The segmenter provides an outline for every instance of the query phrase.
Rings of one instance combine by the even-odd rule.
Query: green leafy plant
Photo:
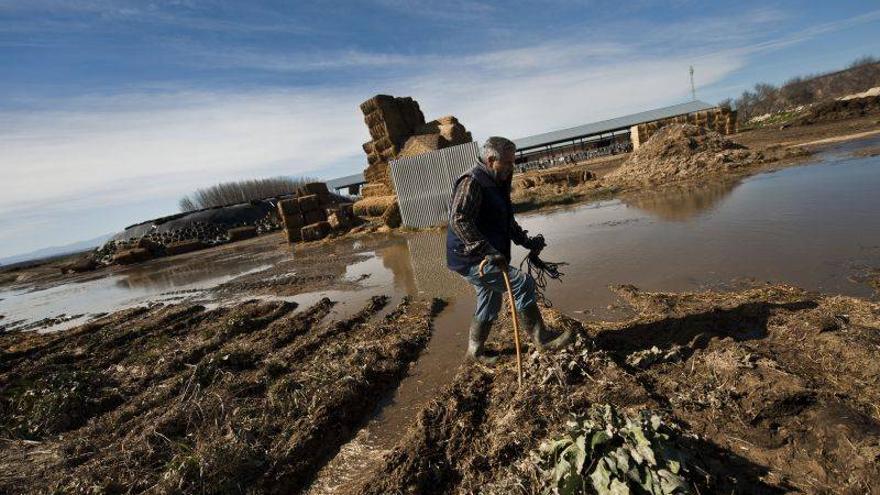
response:
[[[658,415],[643,410],[636,416],[622,415],[610,405],[592,407],[586,417],[578,417],[567,423],[567,431],[560,437],[543,443],[536,454],[538,466],[545,477],[546,494],[644,494],[667,495],[691,493],[685,477],[685,455],[673,446],[672,438],[679,433],[675,425],[668,424]]]

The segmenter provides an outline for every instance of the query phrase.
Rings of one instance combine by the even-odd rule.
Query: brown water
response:
[[[864,271],[880,263],[880,157],[853,158],[850,153],[855,149],[880,145],[880,138],[842,145],[819,156],[818,163],[755,176],[739,181],[714,183],[670,189],[544,213],[521,216],[520,223],[532,233],[543,233],[549,243],[543,258],[568,263],[562,283],[552,283],[546,294],[560,310],[583,319],[620,317],[608,285],[630,283],[647,290],[680,291],[727,288],[767,281],[788,283],[816,291],[871,297],[871,288],[854,280]],[[368,273],[360,289],[323,291],[284,298],[305,306],[325,296],[342,302],[335,310],[338,317],[353,313],[374,293],[393,296],[392,307],[404,294],[444,298],[451,303],[436,321],[433,339],[406,379],[329,468],[337,470],[334,483],[344,481],[394,443],[424,403],[452,378],[465,350],[467,325],[474,307],[474,290],[460,277],[445,268],[444,232],[424,232],[370,241],[345,241],[337,248],[361,253],[364,260],[349,266],[345,277],[353,281]],[[140,272],[136,270],[78,284],[70,284],[35,293],[0,293],[0,311],[8,322],[17,318],[36,319],[61,313],[91,313],[168,297],[168,291],[183,292],[207,289],[243,273],[260,270],[273,261],[266,258],[231,257],[224,263],[176,265],[172,258],[158,271]],[[332,492],[332,484],[322,483],[314,493]],[[526,253],[516,248],[513,259],[520,260]]]

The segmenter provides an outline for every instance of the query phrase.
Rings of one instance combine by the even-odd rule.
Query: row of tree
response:
[[[861,92],[880,85],[880,58],[866,56],[856,60],[843,70],[819,75],[794,77],[778,87],[765,83],[756,84],[753,90],[746,90],[736,100],[724,100],[721,105],[732,106],[737,109],[739,122],[744,123],[757,116],[788,110],[799,106]]]
[[[218,184],[198,190],[180,200],[179,205],[180,210],[184,212],[247,202],[254,200],[263,199],[292,194],[302,185],[315,180],[308,178],[274,177],[269,178],[234,181]]]

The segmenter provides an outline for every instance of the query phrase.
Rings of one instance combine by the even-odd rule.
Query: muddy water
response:
[[[146,264],[130,267],[79,282],[40,288],[26,287],[22,289],[0,291],[0,314],[5,316],[0,322],[15,329],[15,322],[25,325],[32,324],[48,318],[58,319],[59,323],[49,323],[39,326],[41,331],[59,331],[81,323],[96,315],[155,301],[175,302],[183,298],[182,294],[194,292],[215,286],[242,275],[265,269],[268,265],[266,258],[256,259],[232,256],[209,263],[200,263],[197,258],[183,262],[169,258],[156,260]]]

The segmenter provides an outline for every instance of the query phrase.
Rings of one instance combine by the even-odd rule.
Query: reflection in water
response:
[[[424,232],[406,237],[416,285],[420,293],[436,297],[442,297],[447,298],[474,294],[473,290],[463,277],[449,270],[446,265],[445,232]]]
[[[166,291],[184,287],[189,287],[204,282],[219,283],[234,277],[263,270],[272,265],[267,264],[255,265],[252,261],[241,260],[237,262],[223,263],[210,263],[171,265],[157,269],[142,269],[127,272],[115,281],[116,286],[123,289],[138,289]]]
[[[626,196],[620,199],[625,204],[639,209],[666,221],[686,221],[702,213],[715,207],[739,185],[740,181],[711,182],[706,184],[690,184],[681,186],[664,188],[658,191],[652,191]]]

